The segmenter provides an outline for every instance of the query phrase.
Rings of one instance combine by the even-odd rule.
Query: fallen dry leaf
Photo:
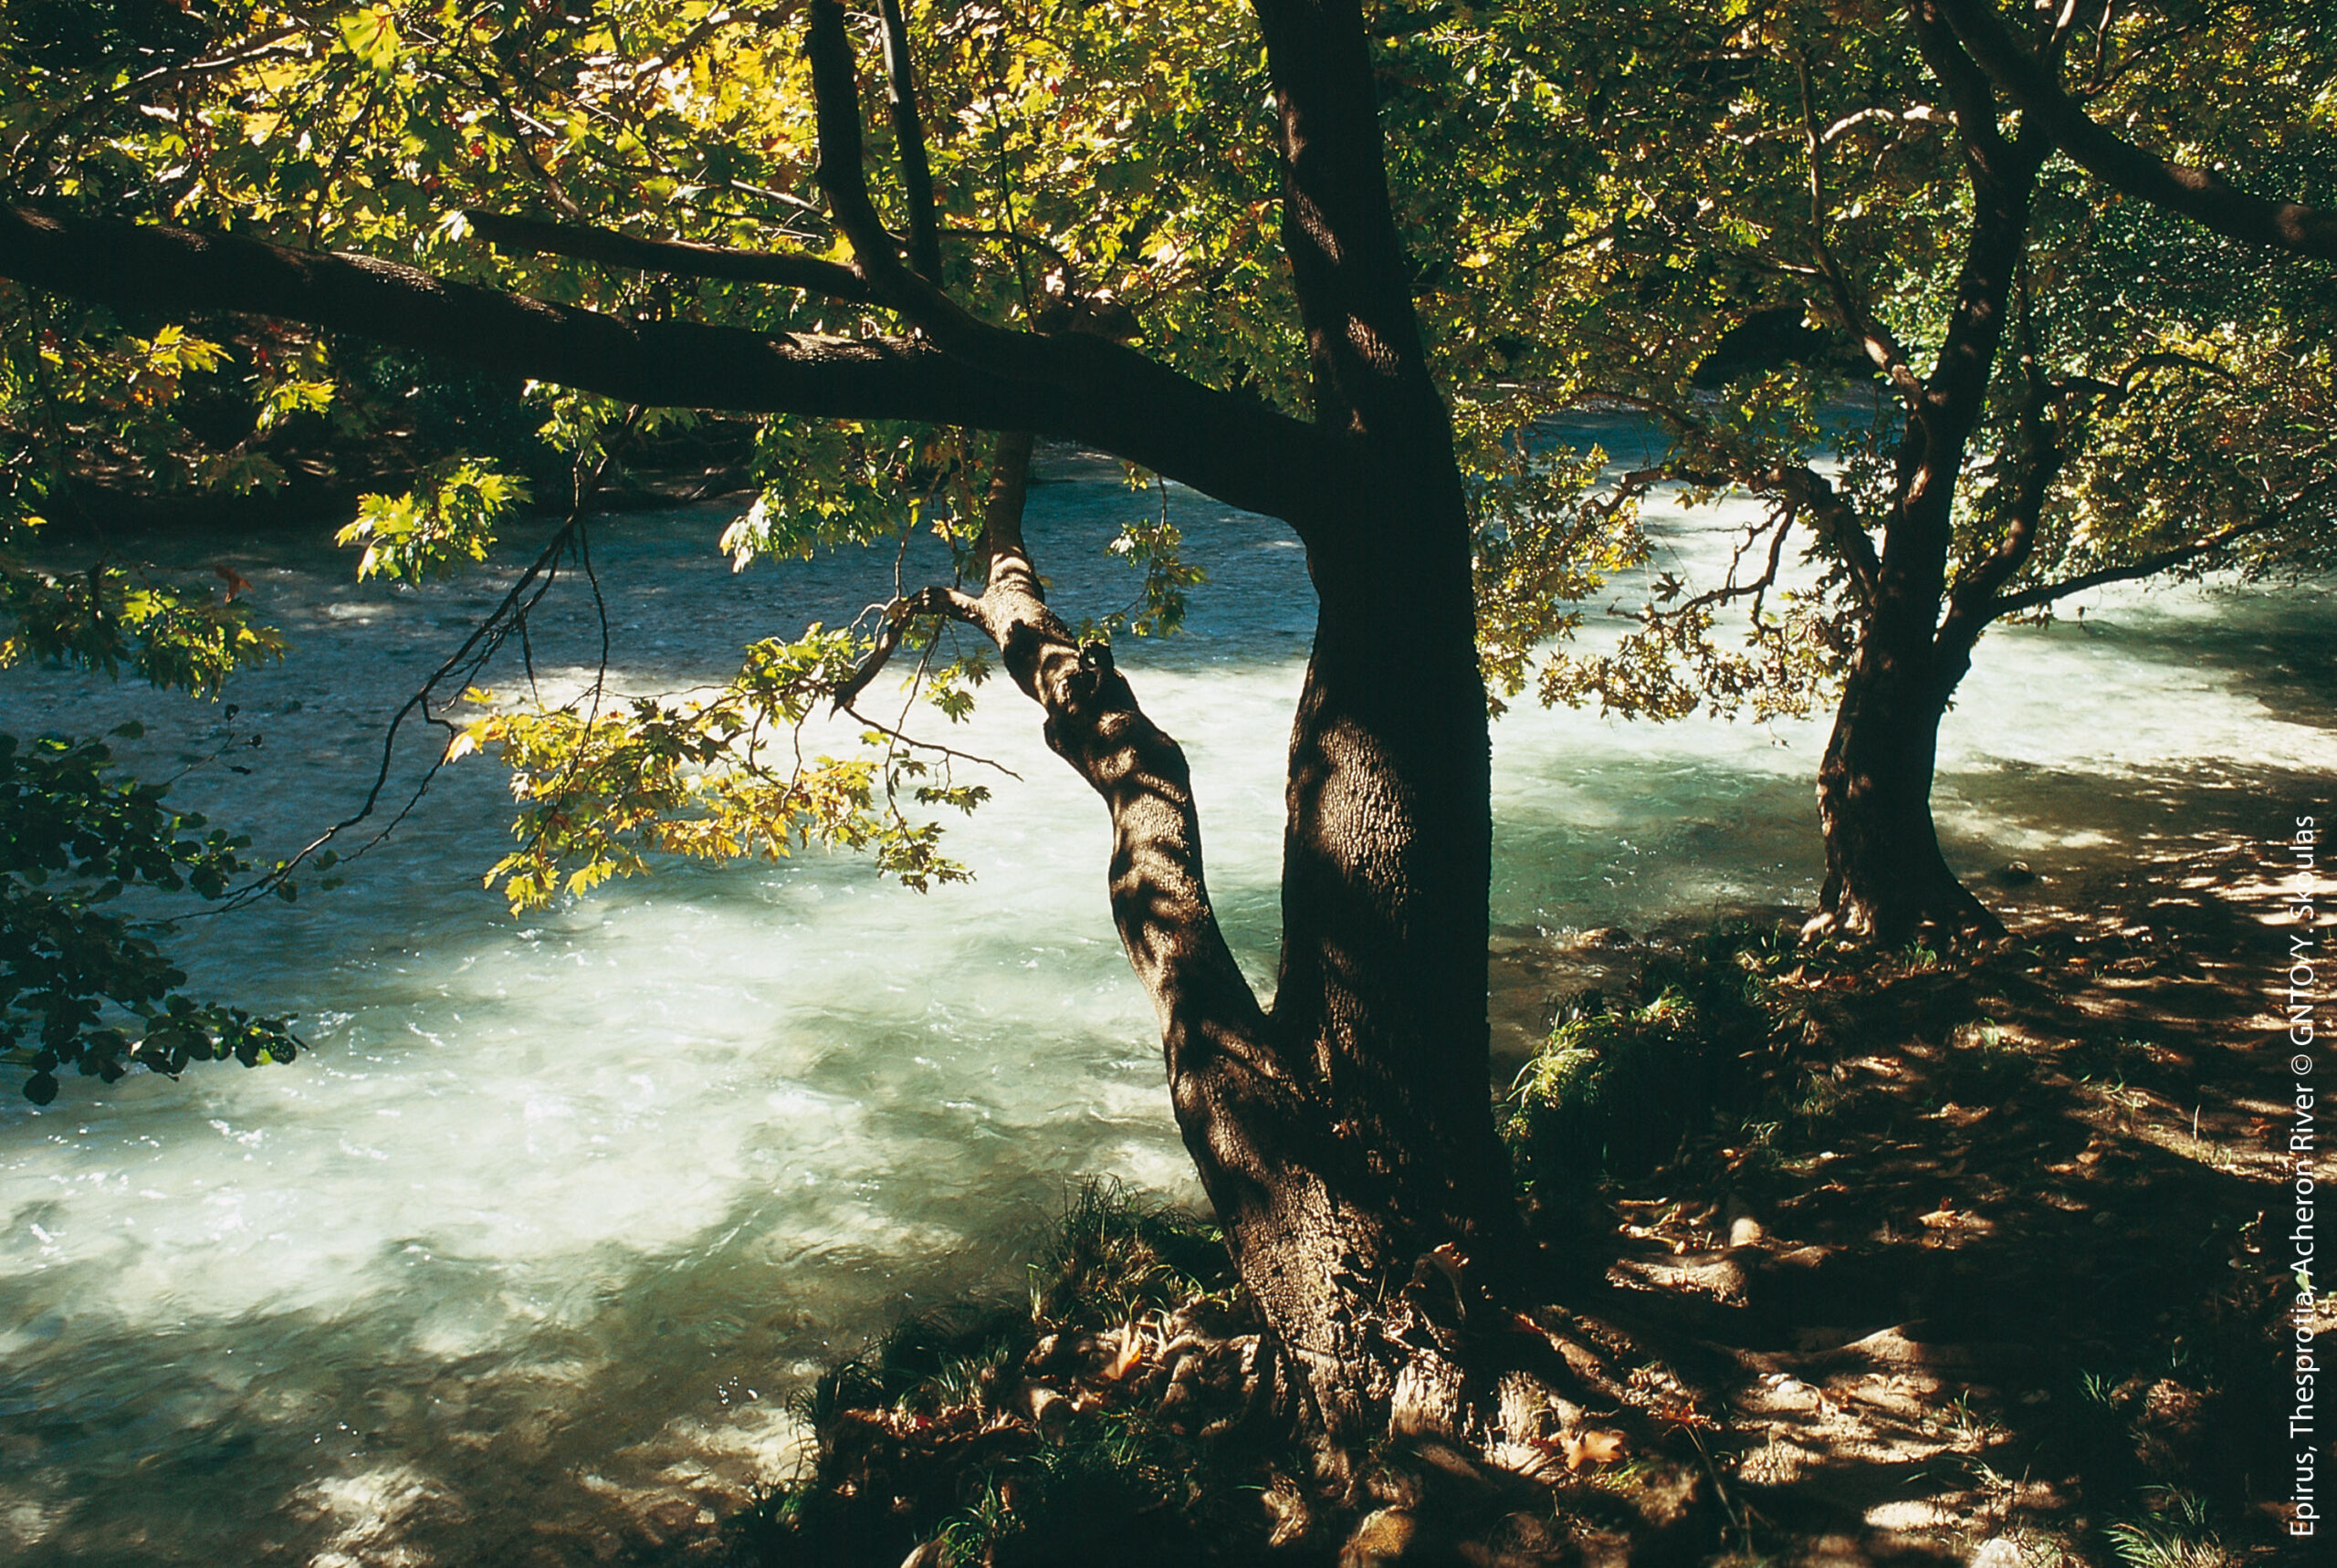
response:
[[[1622,1434],[1609,1430],[1591,1428],[1560,1434],[1559,1444],[1569,1470],[1579,1470],[1614,1462],[1621,1458],[1625,1450],[1625,1440]]]
[[[1141,1333],[1134,1323],[1129,1323],[1123,1331],[1121,1347],[1105,1371],[1103,1375],[1114,1381],[1123,1377],[1142,1360],[1143,1346]]]

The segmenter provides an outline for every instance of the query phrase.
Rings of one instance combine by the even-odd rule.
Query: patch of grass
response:
[[[2211,1527],[2207,1503],[2196,1494],[2169,1487],[2162,1490],[2163,1502],[2156,1512],[2111,1525],[2105,1531],[2118,1560],[2131,1568],[2234,1568],[2238,1560],[2226,1549]]]
[[[1726,926],[1650,958],[1636,983],[1637,998],[1618,1004],[1595,991],[1579,997],[1512,1086],[1504,1132],[1528,1182],[1592,1176],[1645,1174],[1672,1157],[1687,1134],[1707,1124],[1714,1111],[1735,1104],[1748,1082],[1747,1061],[1768,1051],[1776,1022],[1761,1004],[1761,975],[1770,953],[1771,936],[1744,926]]]
[[[1138,1202],[1116,1181],[1087,1184],[1073,1197],[1048,1248],[1032,1267],[1031,1316],[1065,1327],[1093,1329],[1111,1328],[1199,1297],[1229,1298],[1237,1282],[1221,1230],[1214,1224],[1178,1209]]]
[[[1182,1511],[1197,1501],[1209,1483],[1193,1446],[1137,1411],[1075,1416],[1059,1440],[984,1469],[967,1505],[934,1531],[953,1563],[1097,1562],[1111,1556],[1151,1560],[1125,1539],[1133,1521],[1151,1519],[1155,1542],[1183,1530]]]
[[[2041,1067],[2038,1059],[1993,1019],[1983,1019],[1952,1030],[1942,1072],[1943,1083],[1960,1100],[1977,1104],[2001,1104],[2022,1087],[2035,1081]]]

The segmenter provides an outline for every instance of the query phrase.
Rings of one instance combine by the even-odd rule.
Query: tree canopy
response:
[[[2230,570],[2265,577],[2326,568],[2332,511],[2331,307],[2318,207],[2241,193],[2234,179],[2312,198],[2337,181],[2330,56],[2300,9],[2273,5],[2213,13],[2185,6],[2041,10],[2015,28],[1987,5],[1869,8],[1658,5],[1615,15],[1605,47],[1576,48],[1562,12],[1525,33],[1545,58],[1563,50],[1616,158],[1578,193],[1588,242],[1550,267],[1521,255],[1508,267],[1543,288],[1515,336],[1545,347],[1561,398],[1613,397],[1661,421],[1673,441],[1669,457],[1621,480],[1619,502],[1668,480],[1703,500],[1750,490],[1766,503],[1722,582],[1657,579],[1611,652],[1556,651],[1538,677],[1542,698],[1651,716],[1797,713],[1838,696],[1840,713],[1819,786],[1830,862],[1826,913],[1840,928],[1902,938],[1919,925],[1996,928],[1938,861],[1927,812],[1934,732],[1986,628],[2113,581]],[[1636,554],[1631,507],[1616,505],[1619,557]],[[1560,135],[1537,141],[1572,170],[1588,162]],[[2105,122],[2167,148],[2154,162]]]

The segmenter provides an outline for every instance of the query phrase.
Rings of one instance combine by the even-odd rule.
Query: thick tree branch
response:
[[[1944,339],[1899,451],[1894,509],[1886,526],[1878,580],[1878,612],[1894,619],[1894,637],[1930,642],[1945,587],[1954,488],[1983,409],[2005,328],[2007,307],[2028,249],[2030,206],[2036,178],[2052,145],[2038,128],[2026,122],[2009,141],[1999,130],[1992,85],[1939,16],[1934,0],[1910,0],[1909,18],[1927,66],[1954,101],[1972,191],[1973,214]]]
[[[1390,433],[1405,426],[1431,428],[1444,417],[1426,362],[1411,298],[1412,269],[1392,216],[1366,28],[1355,0],[1255,0],[1279,114],[1283,183],[1282,233],[1299,297],[1314,374],[1316,421],[1326,426]]]
[[[1996,607],[1999,590],[2017,576],[2032,557],[2051,486],[2068,456],[2045,407],[2049,389],[2031,365],[2031,385],[2022,405],[2019,422],[2024,454],[2005,513],[2004,532],[1994,549],[1973,567],[1950,595],[1948,610],[1934,641],[1944,669],[1953,669],[1958,681],[1967,666],[1970,653],[1986,626],[2002,612]]]
[[[2049,133],[2071,160],[2121,193],[2173,210],[2227,237],[2327,260],[2337,260],[2337,213],[2286,200],[2261,198],[2235,189],[2213,172],[2158,158],[2134,146],[2095,120],[2061,89],[2054,70],[2019,42],[2005,26],[1992,0],[1923,0],[1949,24],[1969,55]]]
[[[2069,376],[2053,382],[2052,391],[2064,396],[2080,392],[2121,402],[2131,396],[2143,378],[2154,371],[2185,369],[2213,375],[2231,385],[2238,385],[2238,378],[2227,368],[2215,361],[2176,352],[2160,351],[2139,355],[2122,369],[2114,382],[2086,376]]]
[[[839,0],[812,0],[805,45],[813,84],[818,152],[815,176],[837,226],[852,246],[854,270],[868,283],[877,298],[956,350],[1012,357],[1012,345],[1000,341],[1023,336],[980,322],[949,298],[935,280],[903,264],[897,242],[880,219],[866,185],[861,109],[851,42]]]
[[[346,255],[318,255],[229,236],[0,207],[0,277],[122,309],[162,313],[231,311],[283,319],[648,405],[905,420],[1038,432],[1109,451],[1234,506],[1304,523],[1337,502],[1352,465],[1336,442],[1254,402],[1208,388],[1098,337],[1032,340],[1059,345],[1067,373],[1052,382],[1006,377],[925,341],[763,333],[684,322],[635,321],[450,280],[400,265]]]
[[[938,285],[941,280],[941,260],[932,182],[917,100],[907,26],[901,0],[880,0],[879,10],[886,63],[887,98],[896,139],[904,201],[907,214],[909,260],[917,271]]]
[[[2010,150],[1999,123],[1997,107],[1990,78],[1960,45],[1944,14],[1942,0],[1909,0],[1908,12],[1911,27],[1926,67],[1945,92],[1965,147],[1967,159],[2001,182],[2007,176],[1999,165]]]
[[[1224,939],[1207,891],[1189,768],[1180,747],[1143,714],[1105,643],[1082,645],[1045,602],[1042,584],[1023,542],[1022,521],[1032,444],[1027,434],[1001,434],[983,518],[988,579],[980,598],[946,587],[929,588],[890,607],[887,622],[896,626],[919,614],[939,614],[974,627],[996,645],[1012,679],[1044,712],[1046,742],[1105,800],[1114,827],[1109,890],[1115,920],[1133,969],[1158,1009],[1179,1116],[1205,1182],[1229,1216],[1246,1207],[1228,1186],[1262,1181],[1247,1149],[1236,1102],[1272,1098],[1285,1117],[1297,1106],[1293,1079],[1275,1057],[1265,1015]],[[863,689],[872,671],[856,671],[847,690]]]
[[[519,217],[466,208],[462,215],[472,230],[506,254],[550,254],[659,274],[776,285],[802,289],[837,299],[865,301],[873,298],[865,280],[849,267],[813,257],[761,252],[687,242],[644,239],[608,229]]]
[[[1047,605],[1022,535],[1022,505],[1027,476],[1027,439],[1002,436],[985,520],[988,585],[964,615],[1000,648],[1010,674],[1044,710],[1046,741],[1105,800],[1114,827],[1109,886],[1114,919],[1132,968],[1153,999],[1160,1022],[1169,1087],[1180,1131],[1232,1245],[1285,1349],[1312,1370],[1307,1396],[1330,1406],[1355,1367],[1314,1338],[1336,1312],[1341,1286],[1287,1230],[1292,1224],[1332,1235],[1358,1222],[1317,1175],[1323,1109],[1304,1062],[1268,1018],[1226,944],[1203,877],[1199,820],[1182,748],[1143,714],[1104,643],[1081,647]]]
[[[1871,607],[1879,591],[1881,564],[1872,540],[1853,507],[1844,500],[1827,479],[1804,465],[1783,465],[1761,477],[1760,485],[1780,496],[1794,512],[1807,516],[1812,531],[1832,543],[1844,562],[1855,591]]]

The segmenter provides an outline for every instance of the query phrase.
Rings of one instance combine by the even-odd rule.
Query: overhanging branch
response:
[[[766,284],[799,288],[833,298],[860,301],[872,298],[866,284],[851,268],[814,257],[762,252],[680,241],[651,240],[583,225],[554,223],[467,208],[461,214],[473,231],[507,254],[550,254],[659,274]]]
[[[2117,191],[2180,214],[2227,237],[2327,260],[2337,260],[2337,213],[2282,199],[2258,197],[2236,189],[2211,171],[2159,158],[2134,146],[2095,120],[2062,89],[2055,71],[2011,35],[1991,0],[1929,0],[1976,62],[2032,117],[2045,127],[2070,158]]]
[[[160,313],[237,312],[297,321],[520,377],[550,382],[644,405],[911,421],[1035,432],[1106,450],[1239,507],[1305,524],[1337,504],[1353,465],[1337,442],[1261,403],[1213,390],[1096,336],[1024,340],[1051,348],[1065,373],[1050,379],[1007,376],[922,339],[848,339],[759,332],[688,322],[633,320],[444,278],[412,267],[361,256],[300,252],[252,239],[0,206],[0,277],[120,309]]]
[[[2226,528],[2206,539],[2145,557],[2134,562],[2098,570],[2011,594],[2000,595],[1990,602],[1989,619],[1998,619],[2045,606],[2074,593],[2118,582],[2142,580],[2201,560],[2243,538],[2268,529],[2280,519],[2269,514]]]

